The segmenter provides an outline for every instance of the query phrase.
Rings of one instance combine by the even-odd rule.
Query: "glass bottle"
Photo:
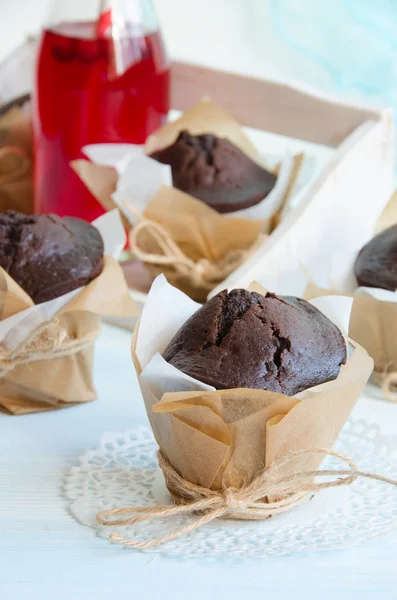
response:
[[[70,166],[70,161],[84,157],[81,151],[84,145],[99,143],[144,143],[147,136],[164,123],[169,109],[169,66],[161,34],[151,0],[54,0],[54,8],[51,18],[43,33],[37,64],[33,116],[35,148],[35,212],[54,212],[62,216],[69,215],[91,220],[103,213],[102,207],[86,188]]]

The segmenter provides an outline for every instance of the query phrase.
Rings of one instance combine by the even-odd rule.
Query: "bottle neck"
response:
[[[157,17],[152,0],[53,0],[52,8],[46,25],[47,29],[57,28],[62,24],[83,23],[96,23],[99,37],[122,37],[127,33],[148,33],[156,31],[158,27]]]

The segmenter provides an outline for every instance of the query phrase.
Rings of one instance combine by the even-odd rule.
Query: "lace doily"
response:
[[[289,512],[261,522],[217,520],[194,532],[150,550],[171,555],[256,557],[264,555],[281,555],[299,551],[327,550],[351,546],[387,533],[397,526],[397,494],[394,487],[368,480],[358,480],[348,488],[337,488],[322,492]],[[157,446],[151,432],[146,428],[142,427],[125,433],[107,433],[102,436],[98,449],[86,451],[78,460],[78,465],[70,470],[65,485],[66,496],[71,501],[70,510],[79,523],[96,529],[100,536],[108,537],[113,530],[109,527],[101,527],[96,521],[96,514],[100,511],[119,506],[137,505],[142,506],[172,503],[156,459]],[[349,420],[339,439],[337,449],[353,458],[361,469],[397,479],[397,437],[383,437],[375,425]],[[186,516],[171,520],[155,521],[119,529],[123,536],[144,541],[186,524]],[[329,468],[338,467],[334,459],[328,458],[323,465]]]

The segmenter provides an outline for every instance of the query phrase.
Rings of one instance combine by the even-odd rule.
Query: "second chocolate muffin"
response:
[[[339,329],[324,315],[307,301],[294,297],[280,297],[269,293],[265,296],[241,289],[223,291],[209,301],[188,319],[170,342],[163,355],[168,362],[183,372],[217,389],[248,388],[262,389],[281,393],[291,396],[316,385],[335,379],[339,374],[340,366],[346,362],[347,354],[345,341]]]
[[[87,284],[101,273],[103,266],[104,245],[99,231],[89,223],[80,219],[69,217],[61,218],[55,215],[39,215],[27,216],[11,210],[0,214],[0,265],[37,304],[54,299]]]
[[[187,131],[182,131],[172,145],[153,153],[150,157],[158,161],[171,166],[173,186],[178,189],[202,201],[220,213],[229,213],[254,206],[268,195],[273,188],[277,179],[275,175],[255,163],[230,141],[211,134],[198,135],[194,136]]]
[[[394,225],[377,235],[361,249],[356,261],[354,270],[359,285],[363,286],[379,288],[394,291],[397,289],[397,225]]]

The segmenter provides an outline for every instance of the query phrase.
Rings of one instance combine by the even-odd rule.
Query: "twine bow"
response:
[[[130,247],[133,253],[144,263],[166,267],[171,267],[183,277],[188,279],[194,288],[203,288],[209,290],[216,286],[216,284],[223,280],[245,260],[263,242],[264,236],[260,235],[254,244],[248,249],[232,250],[220,260],[216,262],[203,258],[195,262],[186,255],[175,242],[169,233],[162,225],[143,216],[130,203],[124,202],[125,206],[134,216],[137,222],[130,234]],[[155,244],[159,249],[159,253],[146,252],[139,243],[139,238],[145,233]]]
[[[25,364],[42,360],[50,360],[74,354],[83,350],[95,342],[101,330],[97,327],[83,336],[78,338],[72,338],[60,323],[58,317],[54,318],[41,324],[35,329],[23,340],[11,350],[0,348],[0,378],[4,376],[18,366]]]
[[[127,547],[143,550],[152,548],[193,531],[212,521],[221,518],[229,518],[251,520],[262,520],[289,510],[300,503],[305,497],[325,489],[350,485],[360,477],[387,483],[397,488],[397,481],[380,475],[359,471],[355,461],[343,454],[329,449],[315,448],[291,453],[274,463],[262,472],[250,483],[239,489],[229,488],[217,492],[191,483],[176,472],[161,452],[158,453],[159,463],[168,486],[178,497],[180,504],[168,506],[116,508],[99,512],[96,517],[99,524],[112,527],[134,525],[141,522],[169,518],[181,515],[194,515],[195,519],[181,528],[172,530],[165,535],[141,542],[112,533],[110,539]],[[319,454],[337,457],[347,465],[349,469],[307,471],[284,475],[282,469],[298,457],[311,454]],[[316,482],[315,477],[333,477],[329,481]],[[266,497],[275,497],[280,499],[266,503]],[[116,518],[123,515],[132,515],[122,518]]]
[[[0,185],[7,184],[19,180],[27,174],[31,167],[31,162],[26,152],[22,148],[11,146],[6,146],[1,148],[0,149]]]
[[[248,250],[233,250],[216,263],[203,258],[195,262],[183,252],[164,228],[156,222],[143,218],[134,228],[130,235],[130,245],[133,252],[142,262],[150,264],[173,267],[180,275],[189,279],[193,287],[202,288],[211,288],[224,279],[245,260],[249,252],[253,251],[254,247]],[[139,237],[143,232],[151,237],[162,252],[157,254],[146,252],[138,243]],[[261,243],[264,238],[260,237]]]

